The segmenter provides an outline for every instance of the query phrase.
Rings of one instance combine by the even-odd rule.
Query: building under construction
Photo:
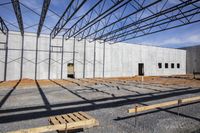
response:
[[[166,31],[174,30],[174,37],[181,28],[191,26],[186,30],[188,35],[190,30],[197,30],[200,19],[200,0],[177,0],[175,1],[165,0],[67,0],[69,1],[43,0],[29,1],[25,0],[1,0],[0,5],[0,114],[0,132],[59,132],[63,131],[78,132],[164,132],[188,132],[195,133],[200,132],[200,114],[199,110],[200,90],[200,57],[199,46],[183,46],[178,48],[161,46],[167,42],[159,41],[159,45],[149,45],[141,42],[143,40],[149,40],[143,37],[149,36],[152,40],[158,39],[150,36],[154,35],[162,35],[167,36]],[[193,37],[198,44],[199,40]]]

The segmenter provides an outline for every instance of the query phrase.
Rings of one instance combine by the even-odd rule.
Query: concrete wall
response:
[[[96,42],[96,54],[94,54],[94,42],[90,43],[91,42],[86,41],[85,62],[85,73],[83,69],[84,65],[84,41],[76,41],[75,54],[75,78],[81,78],[85,75],[86,78],[99,77],[103,77],[103,65],[104,67],[104,76],[107,77],[131,76],[138,75],[138,63],[144,63],[144,67],[145,75],[163,75],[186,74],[186,51],[184,50],[173,49],[156,47],[150,46],[127,44],[128,43],[119,43],[111,45],[105,43],[105,65],[103,62],[103,44]],[[34,79],[37,73],[37,79],[48,79],[49,57],[49,35],[41,35],[38,42],[38,50],[37,69],[36,73],[36,35],[31,33],[25,33],[24,40],[24,49],[22,53],[22,38],[18,32],[10,32],[9,35],[8,51],[7,76],[6,74],[7,80],[14,80],[20,78],[20,71],[23,78],[29,78]],[[63,66],[63,70],[61,70],[62,53],[51,53],[51,66],[50,75],[51,79],[61,79],[61,71],[65,80],[67,77],[67,64],[73,62],[73,39],[64,41]],[[0,62],[0,80],[3,80],[4,64],[5,54],[5,50],[1,49],[0,52],[1,61]],[[52,45],[57,46],[62,46],[62,37],[58,37],[52,40]],[[164,63],[169,63],[169,68],[167,69],[164,68]],[[162,63],[162,67],[160,70],[158,67],[158,63]],[[175,63],[175,67],[173,70],[171,67],[171,63]],[[176,63],[180,63],[180,69],[176,68]],[[0,40],[3,40],[3,35],[0,35]],[[23,52],[23,58],[21,57]],[[21,66],[22,60],[23,62]]]
[[[192,74],[194,72],[200,72],[200,46],[194,46],[190,47],[182,48],[185,49],[187,53],[186,56],[186,71],[188,74]]]

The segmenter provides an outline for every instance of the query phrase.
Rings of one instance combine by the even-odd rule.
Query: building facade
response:
[[[16,32],[9,32],[7,56],[6,57],[5,46],[0,46],[0,81],[4,80],[4,76],[8,80],[16,80],[21,78],[38,79],[49,79],[47,78],[56,79],[65,79],[69,77],[82,78],[107,77],[123,77],[139,75],[152,76],[171,75],[186,74],[186,51],[184,50],[141,45],[122,43],[118,43],[110,45],[109,43],[89,42],[88,40],[76,41],[74,43],[74,39],[67,40],[63,40],[61,36],[51,40],[51,46],[49,46],[50,42],[49,35],[41,35],[38,40],[38,46],[37,43],[37,39],[36,34],[30,33],[25,33],[24,38],[24,44],[20,33]],[[2,34],[0,34],[0,40],[4,41],[6,37]],[[7,62],[5,65],[5,60],[7,57]],[[5,70],[7,71],[5,76]]]

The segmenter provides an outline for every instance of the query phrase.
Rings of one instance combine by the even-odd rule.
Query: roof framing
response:
[[[58,34],[70,20],[83,5],[87,0],[71,0],[69,4],[59,20],[53,29],[50,34],[52,38],[55,38]]]
[[[45,27],[50,31],[50,35],[52,39],[61,34],[66,38],[64,39],[69,39],[73,37],[78,38],[79,41],[85,39],[89,39],[92,41],[99,41],[113,43],[121,42],[151,34],[195,23],[200,22],[200,0],[179,0],[175,3],[172,4],[170,0],[128,0],[69,0],[67,5],[61,16],[49,8],[51,0],[44,0],[41,12],[41,14],[21,3],[17,0],[11,0],[11,2],[2,3],[1,6],[12,4],[18,24],[18,26],[22,36],[24,35],[24,30],[34,26],[38,25],[37,32],[37,36],[39,37],[42,31],[42,28]],[[40,17],[39,24],[35,24],[29,25],[24,28],[20,4],[24,7],[30,10]],[[57,23],[50,28],[45,25],[44,22],[46,18],[48,10],[50,11],[58,17],[59,17]],[[0,18],[1,24],[0,30],[5,34],[5,23]],[[8,22],[5,20],[6,24]]]
[[[7,34],[9,30],[4,21],[0,16],[0,30],[5,36]]]
[[[39,23],[37,32],[37,36],[39,37],[43,26],[46,15],[50,4],[51,0],[44,0],[42,9]]]
[[[20,31],[22,36],[24,35],[24,29],[22,16],[20,7],[19,0],[12,0],[12,3],[13,7],[17,20]]]

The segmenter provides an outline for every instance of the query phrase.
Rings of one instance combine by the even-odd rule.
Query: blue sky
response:
[[[200,23],[196,23],[194,24],[188,25],[181,27],[169,30],[163,32],[157,33],[134,39],[135,40],[130,40],[129,42],[142,44],[151,45],[161,46],[163,47],[176,48],[192,46],[196,45],[200,45]]]
[[[197,23],[193,24],[178,28],[157,33],[134,39],[127,41],[129,43],[134,43],[148,45],[152,45],[164,47],[177,48],[191,46],[196,45],[200,45],[200,23]],[[20,2],[32,9],[36,12],[35,14],[29,10],[21,5],[22,14],[24,22],[24,27],[26,32],[36,32],[37,30],[39,19],[40,17],[36,14],[37,13],[39,14],[41,13],[41,9],[43,1],[44,0],[20,0]],[[62,14],[69,3],[69,0],[51,0],[51,3],[49,8],[56,13],[55,15],[52,11],[48,11],[46,19],[43,26],[42,33],[49,34],[51,30],[55,25]],[[6,24],[7,24],[10,30],[18,31],[18,27],[16,18],[12,8],[12,4],[9,4],[4,6],[0,6],[0,15],[2,18],[6,20]],[[74,17],[78,17],[82,15],[91,7],[95,4],[94,0],[88,0],[88,3],[83,6],[80,10]],[[75,21],[76,23],[76,19],[73,19],[75,20],[70,21],[65,28],[69,28]],[[171,5],[179,3],[179,0],[169,0]],[[0,0],[0,4],[3,3],[10,2],[10,0]],[[107,5],[109,5],[108,2]]]

